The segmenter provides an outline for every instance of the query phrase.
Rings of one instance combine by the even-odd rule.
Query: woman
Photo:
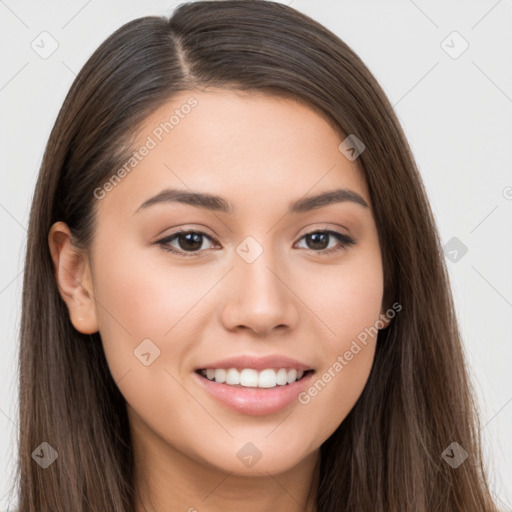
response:
[[[59,114],[46,149],[31,209],[24,284],[20,360],[19,511],[305,510],[310,511],[495,511],[483,466],[476,409],[465,363],[439,238],[423,184],[399,122],[376,80],[354,52],[326,28],[288,6],[261,0],[200,1],[179,6],[170,18],[145,16],[118,28],[93,54],[75,80]]]

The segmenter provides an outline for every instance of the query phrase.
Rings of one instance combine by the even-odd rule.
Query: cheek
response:
[[[163,433],[180,432],[179,421],[173,428],[169,426],[169,411],[174,410],[200,412],[194,409],[194,402],[178,383],[181,379],[178,362],[187,358],[200,336],[194,336],[194,330],[197,320],[194,316],[200,309],[194,307],[213,283],[212,276],[205,275],[194,278],[190,269],[173,267],[165,263],[165,253],[156,266],[154,255],[150,258],[149,253],[131,248],[101,251],[97,256],[94,288],[97,301],[99,328],[106,359],[112,376],[129,405],[154,426],[160,426]]]
[[[208,290],[215,282],[212,275],[207,275],[200,270],[192,272],[190,268],[167,265],[165,261],[165,253],[154,258],[158,248],[143,250],[118,244],[114,247],[99,251],[95,258],[94,289],[100,332],[107,360],[115,378],[123,374],[135,365],[141,365],[135,354],[143,341],[150,339],[151,343],[145,342],[150,350],[159,357],[155,361],[156,366],[165,365],[171,361],[180,360],[191,347],[180,345],[184,328],[189,332],[198,308],[194,308]]]
[[[112,323],[115,319],[134,336],[147,336],[151,334],[161,337],[171,329],[175,323],[187,313],[201,298],[215,282],[210,270],[200,266],[193,267],[185,265],[181,266],[159,246],[141,246],[142,242],[124,241],[121,237],[118,243],[101,249],[96,256],[94,289],[96,296],[106,311],[98,311],[105,326]]]
[[[372,308],[367,302],[355,300],[347,303],[347,309],[340,311],[337,322],[333,317],[333,324],[336,334],[319,339],[319,350],[322,350],[322,366],[318,368],[309,385],[298,397],[298,401],[304,408],[304,412],[308,419],[306,424],[309,436],[317,441],[327,439],[345,419],[355,405],[366,385],[373,363],[378,333],[376,322],[375,310],[379,305],[377,300]],[[363,293],[360,298],[365,298]]]
[[[374,353],[374,343],[364,344],[356,341],[344,346],[341,352],[332,358],[325,367],[319,370],[311,381],[310,386],[297,397],[303,409],[304,424],[305,428],[303,432],[304,436],[313,440],[312,445],[319,445],[329,437],[347,417],[357,402],[367,382],[372,365]]]
[[[296,281],[299,285],[296,289],[298,295],[306,305],[314,314],[321,333],[325,355],[347,350],[346,345],[350,345],[350,340],[355,338],[367,328],[374,326],[379,318],[383,295],[383,274],[380,253],[377,249],[348,254],[346,259],[338,265],[321,265],[304,267],[299,271]]]
[[[349,413],[357,401],[365,386],[372,367],[379,326],[378,322],[383,294],[383,276],[379,252],[368,252],[366,256],[355,258],[335,268],[317,269],[309,281],[315,283],[314,287],[309,286],[306,304],[315,312],[319,319],[318,326],[321,332],[318,337],[318,350],[322,352],[322,367],[319,368],[310,385],[298,400],[309,413],[309,428],[322,438],[327,438],[339,425]],[[304,287],[302,293],[307,293]]]

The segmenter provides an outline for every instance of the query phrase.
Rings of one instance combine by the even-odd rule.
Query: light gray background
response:
[[[512,378],[511,363],[512,273],[512,0],[457,2],[414,0],[373,1],[285,0],[289,4],[327,26],[356,51],[377,78],[393,104],[412,147],[426,185],[444,245],[455,236],[469,249],[457,262],[447,260],[466,349],[480,403],[485,453],[496,498],[504,510],[512,510]],[[17,385],[16,364],[26,230],[32,194],[46,141],[61,104],[77,72],[100,43],[122,24],[138,16],[170,13],[178,1],[28,1],[0,0],[0,52],[2,60],[0,79],[1,133],[0,221],[2,242],[0,249],[0,316],[4,333],[0,363],[0,510],[7,508],[6,494],[10,486],[16,449]],[[60,46],[45,60],[30,47],[43,30],[49,32]],[[467,50],[456,58],[451,57],[463,46],[453,35],[441,43],[455,30],[470,44]]]

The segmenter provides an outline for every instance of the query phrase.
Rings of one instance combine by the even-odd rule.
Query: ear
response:
[[[84,334],[91,334],[98,331],[98,325],[96,305],[93,292],[92,279],[88,255],[73,246],[71,239],[71,233],[66,223],[60,221],[53,224],[49,232],[48,239],[49,246],[54,266],[55,274],[60,294],[67,305],[71,321],[76,330]]]

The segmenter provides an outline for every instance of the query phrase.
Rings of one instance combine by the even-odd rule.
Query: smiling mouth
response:
[[[210,381],[236,388],[261,388],[265,389],[274,388],[278,388],[292,384],[301,380],[309,374],[315,371],[311,369],[306,371],[287,368],[270,368],[259,371],[249,368],[245,368],[240,370],[235,368],[227,369],[199,369],[195,372],[202,377]]]

